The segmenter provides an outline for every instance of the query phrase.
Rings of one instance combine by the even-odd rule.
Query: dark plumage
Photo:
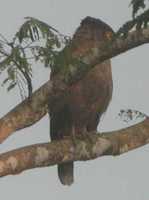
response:
[[[71,85],[69,89],[69,94],[68,94],[66,103],[63,107],[58,110],[54,107],[50,110],[51,121],[50,132],[52,141],[53,140],[61,139],[65,136],[73,134],[81,134],[86,132],[95,131],[97,130],[97,126],[100,120],[101,115],[105,112],[111,99],[112,95],[112,78],[110,60],[109,60],[97,65],[79,81]],[[113,33],[112,29],[106,24],[100,20],[89,17],[86,17],[81,23],[80,27],[76,31],[73,37],[72,42],[70,49],[74,57],[79,57],[85,55],[91,48],[95,47],[100,46],[103,40],[108,40],[108,34]],[[73,181],[73,162],[58,165],[58,173],[60,180],[63,184],[70,185]],[[52,72],[51,79],[56,75]]]

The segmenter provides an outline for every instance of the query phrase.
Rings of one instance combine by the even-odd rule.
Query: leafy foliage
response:
[[[124,38],[127,37],[129,31],[131,31],[133,29],[140,30],[142,28],[146,28],[148,27],[149,19],[149,9],[145,11],[143,12],[145,13],[143,13],[131,20],[127,22],[121,27],[120,28],[117,32],[117,36],[118,35],[124,36]]]
[[[133,121],[136,120],[143,120],[148,117],[147,115],[139,111],[131,109],[128,109],[124,110],[120,110],[120,113],[118,114],[119,116],[122,120],[123,121],[127,123],[133,120]]]
[[[52,68],[54,64],[59,51],[69,42],[69,38],[61,34],[55,29],[44,22],[34,18],[30,17],[25,17],[26,20],[15,35],[12,42],[7,41],[3,35],[0,35],[1,39],[0,40],[0,72],[7,71],[7,76],[2,85],[8,84],[7,90],[10,90],[16,86],[17,84],[20,89],[21,97],[26,96],[24,86],[27,87],[28,92],[28,96],[30,96],[32,92],[32,67],[33,61],[35,62],[39,61],[43,63],[46,67],[50,66]]]
[[[149,4],[148,6],[149,1],[145,0],[131,0],[130,6],[132,6],[132,20],[128,21],[125,23],[123,25],[117,32],[116,36],[123,36],[124,38],[127,37],[128,33],[129,32],[133,29],[140,30],[142,28],[146,28],[148,27],[149,19],[149,8],[148,10]]]
[[[1,72],[5,70],[7,71],[7,75],[8,75],[6,79],[5,78],[2,85],[4,85],[9,82],[8,88],[8,91],[14,88],[18,83],[17,81],[18,81],[20,82],[18,78],[20,72],[21,73],[28,83],[28,89],[30,93],[32,91],[31,76],[31,69],[30,64],[29,64],[23,51],[24,50],[17,47],[13,47],[9,55],[5,53],[5,57],[0,63],[0,70]],[[3,53],[2,50],[1,53]]]
[[[130,4],[131,5],[133,10],[132,9],[132,14],[133,18],[134,18],[140,9],[145,9],[146,6],[145,1],[146,0],[132,0]]]
[[[26,22],[21,26],[19,30],[16,34],[16,36],[19,40],[19,41],[21,44],[23,40],[28,38],[29,39],[33,42],[40,39],[40,37],[45,38],[50,38],[54,40],[55,40],[56,44],[58,44],[60,45],[58,38],[59,37],[55,34],[61,35],[58,31],[44,22],[41,21],[35,18],[30,17],[26,17]]]
[[[17,85],[20,89],[21,97],[30,96],[32,92],[32,68],[33,62],[42,62],[45,67],[50,67],[54,71],[63,70],[64,73],[68,73],[68,71],[72,71],[76,70],[73,66],[72,69],[61,69],[61,66],[66,66],[71,63],[76,66],[82,62],[74,59],[69,54],[69,49],[65,48],[65,50],[60,52],[66,45],[70,42],[70,38],[67,37],[59,33],[56,29],[44,22],[32,17],[26,17],[25,21],[14,36],[12,41],[8,41],[1,33],[0,36],[0,73],[5,71],[7,75],[2,85],[7,85],[7,89],[10,90]],[[149,18],[149,10],[147,7],[148,0],[131,0],[132,12],[133,19],[129,21],[124,24],[117,32],[116,37],[118,36],[127,37],[129,31],[133,29],[140,29],[148,26]],[[28,95],[27,95],[25,91],[28,91]],[[85,65],[82,65],[82,70]]]

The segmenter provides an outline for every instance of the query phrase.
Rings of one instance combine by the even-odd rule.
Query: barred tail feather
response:
[[[60,180],[62,184],[66,185],[70,185],[72,184],[74,180],[73,173],[73,162],[67,162],[69,163],[59,164],[58,167],[58,175]]]

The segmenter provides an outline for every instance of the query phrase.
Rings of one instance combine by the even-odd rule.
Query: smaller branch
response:
[[[5,38],[3,34],[0,33],[0,36],[7,45],[9,43],[7,39]]]
[[[26,90],[25,92],[24,84],[26,84],[26,81],[24,77],[20,71],[17,70],[15,71],[16,75],[16,80],[17,84],[21,97],[22,101],[27,97]]]
[[[0,155],[0,177],[5,176],[11,174],[17,174],[25,170],[34,168],[50,166],[61,163],[72,161],[82,161],[94,159],[106,155],[119,155],[149,143],[149,118],[142,122],[129,128],[124,129],[107,133],[99,134],[92,133],[90,137],[86,136],[86,137],[81,136],[76,138],[75,144],[71,138],[58,141],[54,141],[50,143],[37,144],[25,147],[5,153]]]
[[[30,97],[32,93],[33,88],[32,87],[32,81],[28,73],[29,72],[25,72],[27,71],[21,67],[17,62],[16,60],[12,60],[12,61],[17,67],[20,71],[24,77],[27,83],[28,91],[28,97]]]
[[[62,79],[56,76],[57,81],[56,79],[54,82],[50,81],[47,82],[36,91],[28,98],[19,104],[9,112],[3,117],[0,120],[0,143],[1,143],[8,137],[13,133],[18,130],[25,128],[32,125],[37,122],[44,116],[47,114],[48,110],[48,104],[52,105],[55,100],[57,102],[59,98],[62,99],[61,97],[65,94],[67,86],[60,80]],[[59,104],[59,106],[65,102],[61,100]]]
[[[41,119],[47,112],[47,104],[50,88],[52,87],[52,83],[49,81],[46,83],[36,91],[33,93],[35,94],[28,98],[19,104],[13,109],[0,119],[0,143],[1,143],[10,135],[17,130],[22,129],[26,127],[30,126]]]

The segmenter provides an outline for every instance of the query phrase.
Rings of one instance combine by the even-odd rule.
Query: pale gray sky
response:
[[[87,162],[77,162],[75,169],[75,183],[70,187],[63,187],[58,180],[57,175],[56,166],[39,169],[30,170],[16,176],[8,176],[0,179],[0,197],[6,200],[12,199],[19,200],[35,199],[38,200],[44,199],[59,200],[70,200],[83,199],[88,200],[92,199],[113,200],[149,200],[149,194],[148,190],[149,180],[148,169],[149,165],[149,145],[117,157],[105,157]],[[82,0],[37,0],[15,0],[11,1],[7,0],[1,0],[0,13],[0,32],[11,38],[23,21],[23,17],[30,16],[38,18],[54,26],[64,34],[71,35],[84,17],[89,16],[100,18],[110,24],[115,30],[131,16],[131,11],[128,7],[130,0],[94,0],[90,1]],[[148,115],[149,109],[148,103],[149,97],[147,90],[149,82],[148,77],[149,72],[148,63],[148,45],[130,51],[113,59],[112,60],[113,69],[114,91],[113,98],[109,108],[106,114],[103,118],[100,128],[102,130],[110,130],[126,126],[126,125],[117,119],[117,114],[120,109],[129,108],[133,108],[144,112]],[[49,141],[48,118],[46,117],[37,124],[31,127],[16,133],[5,141],[0,147],[1,152],[29,144],[40,142],[44,142]],[[18,93],[12,92],[9,95],[4,89],[0,88],[1,105],[0,110],[0,116],[2,116],[20,101]],[[38,65],[34,76],[34,84],[36,88],[48,79],[49,75],[42,67]]]

